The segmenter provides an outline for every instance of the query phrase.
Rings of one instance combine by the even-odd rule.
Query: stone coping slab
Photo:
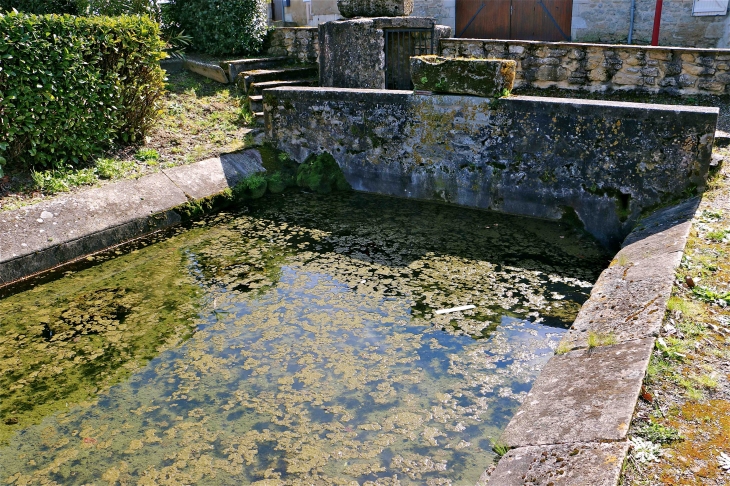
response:
[[[654,346],[654,338],[571,352],[551,358],[538,377],[522,405],[503,433],[502,440],[510,447],[616,441],[625,440],[650,356]]]
[[[513,103],[538,102],[552,104],[557,106],[581,109],[587,113],[591,112],[595,107],[614,107],[630,109],[639,109],[646,112],[646,117],[655,116],[652,112],[660,112],[665,115],[672,114],[686,114],[693,113],[703,115],[719,115],[719,108],[715,107],[684,105],[672,105],[604,100],[580,99],[517,95],[512,95],[498,100],[502,103]],[[272,95],[301,98],[316,101],[321,101],[322,96],[326,95],[327,100],[336,100],[365,102],[372,101],[373,94],[378,96],[378,102],[393,103],[401,100],[405,100],[424,95],[416,94],[410,90],[397,90],[329,87],[282,86],[264,90]],[[460,96],[454,95],[457,103]]]
[[[249,150],[239,153],[221,155],[219,158],[212,158],[187,166],[180,166],[164,170],[164,172],[176,186],[182,190],[188,198],[195,200],[202,199],[221,192],[228,188],[233,186],[247,175],[257,172],[265,172],[260,153],[255,150]]]
[[[516,65],[515,61],[502,59],[454,58],[446,58],[433,55],[425,55],[410,57],[411,78],[415,90],[424,90],[441,93],[464,94],[493,98],[501,96],[512,89],[515,76]]]
[[[695,198],[678,205],[663,209],[640,221],[636,228],[626,239],[622,248],[611,263],[610,267],[603,271],[593,288],[589,299],[582,307],[570,330],[564,335],[560,345],[562,349],[587,348],[589,335],[593,333],[603,338],[609,337],[616,342],[624,342],[658,335],[664,316],[667,303],[671,294],[676,268],[680,264],[684,249],[691,227],[691,221],[700,199]]]
[[[63,195],[29,206],[0,213],[0,286],[157,230],[179,223],[182,217],[174,209],[190,201],[213,196],[234,185],[240,179],[255,172],[264,172],[259,153],[253,149],[235,154],[230,154],[146,176],[136,180],[125,180],[67,195]]]
[[[661,46],[639,45],[615,44],[582,43],[572,42],[553,42],[530,40],[503,40],[501,39],[496,42],[502,42],[506,44],[547,45],[557,48],[595,47],[603,49],[632,49],[651,51],[674,51],[678,50],[690,52],[694,52],[711,54],[726,53],[730,55],[730,48],[702,48],[678,46]],[[442,38],[443,41],[456,42],[481,42],[486,39],[465,38],[450,38]]]
[[[227,85],[230,81],[225,70],[218,65],[206,63],[189,59],[186,59],[183,64],[184,68],[213,80]]]
[[[540,486],[615,486],[619,479],[624,459],[629,447],[628,442],[618,442],[614,443],[583,443],[548,446],[532,446],[511,450],[501,459],[496,469],[492,474],[488,484],[502,486],[519,486],[523,485]]]

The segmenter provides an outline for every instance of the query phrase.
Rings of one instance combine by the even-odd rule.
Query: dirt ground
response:
[[[629,433],[634,443],[621,481],[621,485],[730,485],[730,257],[730,149],[717,147],[716,152],[725,158],[725,163],[712,174],[708,189],[703,195],[700,208],[695,218],[683,261],[676,274],[675,285],[660,337],[649,367],[643,391]]]

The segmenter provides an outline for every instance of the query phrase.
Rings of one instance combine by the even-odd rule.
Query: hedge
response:
[[[166,23],[192,37],[192,49],[215,55],[255,54],[261,49],[268,30],[267,19],[268,2],[263,0],[171,0],[161,5]]]
[[[15,166],[57,168],[78,164],[101,152],[114,142],[138,140],[151,126],[159,112],[164,88],[164,74],[157,63],[163,56],[158,24],[144,16],[98,17],[78,17],[53,15],[39,16],[15,13],[0,16],[0,161]]]
[[[78,15],[82,14],[86,3],[78,0],[0,0],[0,12],[9,12],[14,9],[20,12],[39,15],[48,14],[65,14]]]

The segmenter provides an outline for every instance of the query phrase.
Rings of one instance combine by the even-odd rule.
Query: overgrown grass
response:
[[[101,181],[141,176],[168,167],[192,163],[222,154],[241,150],[250,142],[248,126],[254,122],[253,115],[249,110],[242,95],[234,85],[224,85],[190,72],[182,72],[169,75],[166,85],[164,107],[161,117],[146,138],[143,146],[119,147],[77,169],[68,168],[23,172],[19,169],[12,173],[6,172],[7,177],[0,181],[0,210],[12,209],[33,202],[36,198],[72,190],[77,187],[97,184]]]

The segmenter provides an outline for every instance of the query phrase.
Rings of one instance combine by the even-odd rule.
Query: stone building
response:
[[[625,44],[629,39],[632,0],[414,0],[413,16],[434,18],[437,24],[451,26],[454,37],[471,38],[614,43]],[[659,44],[665,46],[683,46],[709,48],[730,48],[730,20],[727,14],[728,0],[663,0],[663,8]],[[279,16],[274,15],[275,20],[283,20],[302,25],[316,26],[320,23],[340,18],[336,0],[272,0],[275,13],[278,7]],[[634,24],[632,38],[634,44],[649,44],[652,33],[656,0],[634,0]]]

